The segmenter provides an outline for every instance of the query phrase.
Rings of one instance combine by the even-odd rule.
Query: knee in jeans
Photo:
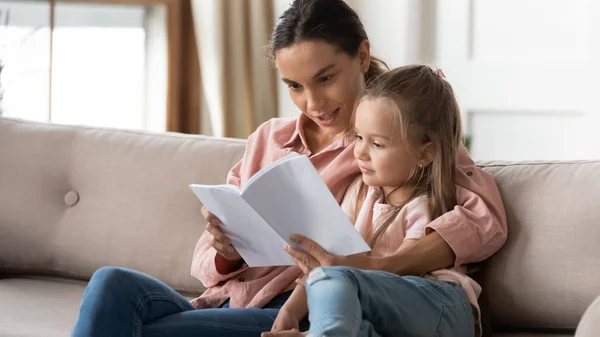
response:
[[[124,268],[115,267],[109,266],[99,268],[95,271],[90,280],[90,284],[94,284],[96,286],[106,287],[110,287],[118,283],[126,283],[132,279],[133,277],[132,271]]]
[[[324,280],[336,280],[352,278],[352,275],[354,271],[354,268],[343,266],[328,266],[324,267],[318,267],[312,270],[308,275],[306,281],[307,287],[317,282]]]

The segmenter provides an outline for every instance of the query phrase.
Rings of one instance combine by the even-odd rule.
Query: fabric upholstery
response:
[[[200,282],[190,276],[190,266],[194,245],[205,227],[200,211],[201,204],[187,186],[192,183],[215,184],[224,182],[228,171],[243,155],[244,141],[172,134],[158,134],[64,126],[0,119],[0,272],[39,273],[86,279],[98,268],[105,265],[125,266],[143,271],[164,281],[178,290],[198,294],[204,290]]]
[[[501,192],[508,219],[508,240],[504,247],[484,264],[482,284],[483,288],[482,300],[487,306],[484,310],[494,325],[509,327],[534,327],[572,329],[576,327],[584,311],[600,292],[600,265],[598,261],[600,254],[600,161],[587,162],[533,163],[487,163],[483,165],[487,171],[493,174]]]
[[[579,325],[578,325],[575,337],[600,336],[600,295],[588,308],[584,314]]]
[[[62,337],[69,336],[78,313],[82,294],[85,287],[85,282],[62,279],[41,279],[11,278],[9,279],[0,279],[0,336],[7,337],[32,337],[36,336],[53,337]]]

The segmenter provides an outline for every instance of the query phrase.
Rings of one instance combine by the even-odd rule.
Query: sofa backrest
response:
[[[502,249],[484,264],[482,281],[483,291],[481,300],[484,304],[484,309],[494,325],[513,328],[525,327],[538,328],[574,329],[588,305],[600,294],[600,161],[586,162],[488,163],[481,165],[493,175],[500,189],[508,218],[508,240]]]
[[[195,244],[204,229],[204,221],[200,211],[202,205],[187,186],[192,183],[207,184],[224,183],[228,170],[242,157],[245,143],[239,140],[169,134],[159,134],[43,124],[0,118],[0,272],[55,275],[86,279],[98,268],[105,265],[125,266],[145,272],[163,280],[178,290],[188,293],[199,293],[204,290],[200,282],[190,276],[191,258]]]
[[[203,290],[200,282],[189,276],[192,253],[196,242],[204,228],[199,202],[187,186],[191,183],[210,184],[223,183],[229,169],[242,157],[245,142],[238,140],[64,126],[0,119],[0,272],[56,275],[86,279],[98,268],[107,264],[134,268],[160,278],[178,290],[196,294]],[[482,307],[495,326],[514,327],[574,328],[585,309],[600,292],[600,161],[592,162],[520,163],[482,163],[484,169],[494,175],[502,195],[508,218],[508,242],[499,252],[483,264],[481,283],[484,289],[481,297]]]

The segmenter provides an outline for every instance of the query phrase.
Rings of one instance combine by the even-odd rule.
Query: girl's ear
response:
[[[432,143],[433,142],[428,142],[423,144],[422,144],[419,149],[419,154],[417,162],[418,165],[424,167],[428,166],[433,160],[435,156],[435,148]]]

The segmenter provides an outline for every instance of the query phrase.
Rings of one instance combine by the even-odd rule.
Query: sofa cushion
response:
[[[204,229],[204,221],[200,212],[201,204],[187,186],[192,183],[207,184],[223,183],[229,169],[242,157],[245,143],[239,140],[169,134],[160,134],[44,124],[0,118],[0,273],[48,274],[86,279],[99,267],[110,265],[134,268],[158,278],[180,291],[188,293],[199,293],[204,290],[200,282],[190,276],[190,266],[194,245]]]
[[[1,335],[7,337],[36,337],[40,336],[51,337],[60,337],[69,336],[78,314],[82,294],[86,283],[75,281],[44,279],[35,279],[15,278],[13,279],[0,279],[0,325]]]
[[[508,221],[508,239],[501,251],[489,259],[483,269],[482,292],[483,311],[488,314],[493,325],[509,327],[537,327],[567,329],[574,329],[585,310],[600,292],[600,213],[600,161],[587,162],[535,163],[487,163],[483,165],[487,171],[493,174],[498,184],[506,209]]]
[[[600,296],[598,296],[594,302],[590,305],[584,314],[577,328],[575,337],[595,337],[600,336]]]

